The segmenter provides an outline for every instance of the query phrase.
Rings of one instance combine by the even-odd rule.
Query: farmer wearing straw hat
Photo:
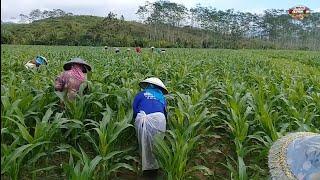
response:
[[[42,65],[47,65],[48,63],[47,59],[45,57],[41,56],[36,56],[36,58],[27,62],[25,65],[26,68],[28,69],[37,68],[41,66]]]
[[[283,137],[275,142],[272,146],[269,152],[268,160],[268,164],[270,171],[271,179],[276,180],[292,180],[296,179],[303,180],[320,180],[320,134],[313,133],[307,132],[298,132],[296,133],[291,133]]]
[[[72,100],[75,98],[80,86],[86,79],[85,73],[86,73],[91,70],[91,66],[84,61],[83,59],[79,58],[74,58],[69,61],[65,63],[63,67],[65,71],[58,77],[56,78],[55,83],[55,90],[61,92],[66,91],[68,99]]]
[[[139,146],[142,162],[142,169],[145,176],[156,176],[159,166],[152,152],[153,141],[156,134],[166,131],[166,119],[167,115],[166,108],[166,100],[164,94],[168,93],[167,89],[161,80],[155,77],[151,77],[144,80],[139,83],[140,87],[144,89],[135,96],[133,104],[133,109],[135,122],[135,126],[138,138]]]

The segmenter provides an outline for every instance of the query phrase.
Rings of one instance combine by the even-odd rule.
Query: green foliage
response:
[[[35,178],[46,179],[54,176],[58,179],[68,178],[81,179],[113,179],[140,174],[138,145],[132,118],[132,102],[139,89],[138,82],[147,77],[157,76],[165,83],[170,93],[166,96],[168,108],[167,132],[157,137],[154,150],[160,166],[167,179],[268,179],[267,155],[270,147],[274,141],[289,132],[302,131],[320,132],[320,75],[319,52],[305,51],[242,50],[169,49],[164,54],[154,53],[144,48],[141,54],[126,52],[124,47],[118,54],[100,47],[62,46],[26,46],[2,45],[1,57],[1,176],[8,179]],[[93,69],[88,75],[87,89],[83,86],[74,102],[67,102],[62,95],[54,91],[54,79],[61,73],[63,64],[72,57],[82,57],[92,65]],[[45,56],[49,61],[48,65],[37,70],[26,70],[23,65],[38,54]]]
[[[41,12],[38,8],[32,11],[29,16],[23,15],[20,18],[24,21],[33,21],[32,23],[26,24],[1,24],[1,44],[10,44],[47,45],[103,46],[106,45],[110,47],[130,47],[135,46],[148,47],[152,46],[164,48],[216,48],[239,49],[245,48],[254,49],[286,49],[309,50],[320,50],[316,40],[320,38],[320,34],[317,25],[320,14],[319,12],[313,12],[309,17],[298,23],[290,18],[286,10],[272,9],[265,10],[264,15],[253,14],[249,12],[236,12],[232,9],[220,10],[210,7],[203,7],[199,5],[188,10],[184,5],[166,1],[157,1],[155,2],[146,2],[146,4],[138,8],[137,13],[145,24],[132,21],[124,21],[125,18],[117,19],[116,15],[110,12],[106,17],[89,16],[66,13],[59,9]]]
[[[108,106],[105,112],[102,113],[103,117],[101,121],[97,122],[92,120],[88,120],[87,126],[93,126],[92,131],[93,129],[95,134],[88,132],[85,134],[88,139],[92,144],[97,154],[101,157],[101,161],[100,166],[101,170],[100,177],[104,179],[110,178],[112,174],[116,172],[121,168],[125,168],[134,171],[133,167],[130,164],[124,163],[125,159],[132,159],[133,157],[125,154],[129,150],[125,150],[127,149],[118,150],[120,144],[121,134],[128,128],[133,126],[129,124],[132,117],[132,113],[128,113],[125,117],[121,117],[120,119],[111,119],[112,114],[112,110]],[[98,136],[93,136],[96,134]]]
[[[93,179],[93,175],[97,165],[98,165],[102,158],[101,156],[96,156],[92,161],[80,146],[81,153],[74,149],[71,149],[70,152],[70,156],[69,163],[67,164],[63,167],[66,172],[67,176],[68,174],[68,179],[77,180],[88,180]],[[80,159],[74,165],[73,155]]]

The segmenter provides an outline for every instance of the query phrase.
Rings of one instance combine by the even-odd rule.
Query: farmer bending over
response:
[[[58,77],[56,78],[55,83],[55,90],[61,92],[66,91],[68,99],[72,100],[75,98],[80,86],[86,79],[85,73],[86,73],[91,70],[91,66],[84,61],[83,59],[78,58],[74,58],[69,61],[69,62],[65,63],[63,67],[65,71]]]
[[[165,132],[166,128],[166,119],[167,115],[166,108],[166,102],[164,94],[169,93],[162,81],[158,78],[152,77],[145,80],[139,83],[140,87],[144,89],[136,95],[133,103],[133,107],[135,122],[135,126],[138,138],[140,153],[142,161],[142,168],[144,176],[156,176],[159,167],[157,162],[152,152],[153,143],[154,137],[157,133]]]
[[[41,66],[39,65],[47,65],[48,63],[47,59],[45,57],[41,56],[36,56],[36,58],[27,62],[25,65],[26,68],[28,69],[37,68]]]

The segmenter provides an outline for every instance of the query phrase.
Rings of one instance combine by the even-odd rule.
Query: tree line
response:
[[[139,7],[137,13],[143,22],[154,26],[154,35],[156,36],[163,28],[171,26],[199,28],[208,32],[203,35],[203,40],[202,47],[219,47],[227,45],[224,40],[230,41],[235,43],[238,45],[231,45],[232,47],[241,48],[241,42],[246,42],[243,40],[249,40],[257,42],[265,41],[265,46],[271,48],[281,47],[286,48],[317,49],[320,37],[320,12],[315,12],[301,21],[293,19],[289,16],[287,10],[275,9],[271,9],[265,10],[263,14],[259,14],[247,12],[238,12],[231,9],[223,10],[219,10],[215,8],[202,6],[199,4],[195,7],[188,9],[183,5],[174,3],[167,1],[158,1],[153,3],[148,2],[144,5]]]
[[[26,23],[38,20],[49,18],[59,17],[68,16],[73,16],[73,13],[67,12],[64,11],[60,9],[46,10],[41,11],[40,9],[34,9],[36,10],[32,10],[28,15],[24,14],[20,14],[19,16],[21,24],[22,23]]]
[[[6,25],[2,28],[1,39],[1,43],[12,44],[38,44],[61,45],[79,45],[140,46],[144,47],[149,46],[168,47],[231,48],[235,49],[244,48],[298,49],[313,50],[319,50],[320,28],[320,12],[314,12],[309,16],[301,21],[295,20],[290,17],[286,10],[272,9],[265,10],[263,14],[259,14],[247,12],[239,12],[232,9],[221,10],[211,7],[206,7],[199,4],[195,7],[188,9],[184,5],[167,1],[157,1],[155,2],[147,2],[139,7],[136,13],[139,17],[139,22],[125,21],[123,16],[118,17],[116,14],[110,12],[104,18],[100,17],[89,17],[79,16],[56,9],[49,11],[34,10],[27,15],[20,15],[21,20],[27,22],[33,22],[22,26]]]

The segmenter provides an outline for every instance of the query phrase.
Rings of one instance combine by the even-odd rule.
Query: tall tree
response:
[[[153,3],[148,2],[143,6],[139,6],[139,8],[136,12],[145,23],[152,24],[167,24],[173,26],[180,26],[182,21],[186,18],[187,13],[187,9],[184,5],[170,2],[168,1],[157,1]]]
[[[38,9],[34,9],[36,10],[32,10],[29,14],[29,18],[33,21],[41,19],[42,12]]]

